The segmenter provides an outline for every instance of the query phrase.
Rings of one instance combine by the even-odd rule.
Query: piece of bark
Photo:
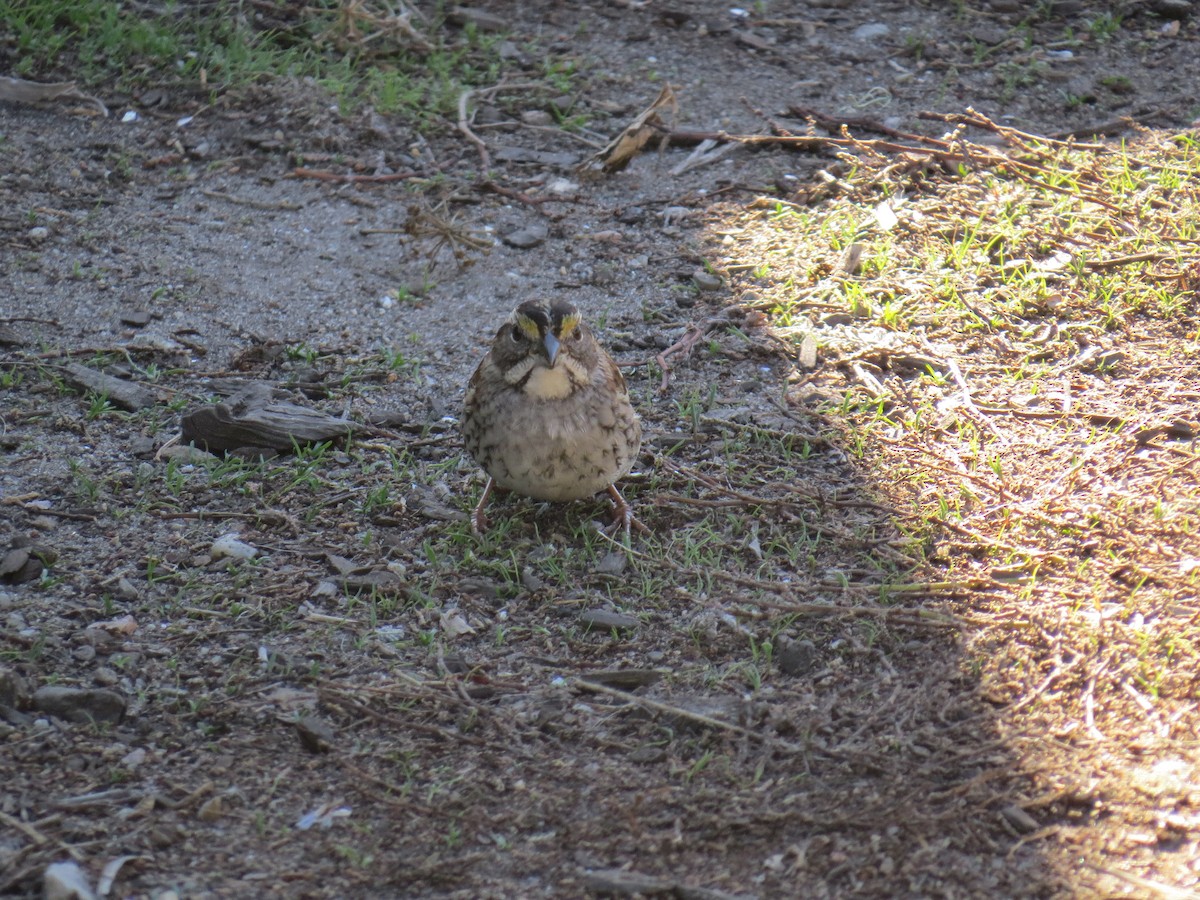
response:
[[[79,387],[107,397],[110,402],[123,409],[134,412],[153,406],[157,403],[157,394],[145,385],[108,375],[78,364],[71,363],[63,367],[69,380]]]
[[[348,435],[355,426],[353,422],[289,402],[271,400],[269,387],[264,390],[255,388],[222,403],[204,406],[186,413],[182,418],[182,441],[215,452],[225,452],[244,447],[268,448],[280,452],[289,452],[297,446],[320,442]]]
[[[59,99],[70,99],[79,100],[93,104],[104,116],[108,116],[108,109],[98,98],[81,93],[73,82],[51,83],[40,83],[7,76],[0,76],[0,100],[6,100],[31,103]]]

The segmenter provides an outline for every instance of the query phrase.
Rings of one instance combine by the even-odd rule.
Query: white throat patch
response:
[[[526,379],[522,390],[526,396],[539,400],[557,400],[566,398],[588,382],[587,371],[579,361],[565,354],[560,354],[553,369],[546,367],[541,360],[530,357],[523,360],[505,373],[505,380],[515,385]]]
[[[560,357],[554,369],[538,366],[533,369],[525,386],[524,390],[527,395],[541,400],[555,400],[568,397],[575,389],[572,367],[575,361]]]

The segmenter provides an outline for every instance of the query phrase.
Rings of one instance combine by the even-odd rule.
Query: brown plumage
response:
[[[485,528],[484,507],[495,485],[539,500],[568,501],[607,491],[614,500],[619,523],[628,531],[633,520],[632,509],[613,484],[631,469],[640,448],[641,428],[618,366],[598,343],[572,303],[558,300],[522,302],[498,331],[490,349],[473,374],[465,397],[462,430],[467,450],[490,477],[472,521],[476,532]]]

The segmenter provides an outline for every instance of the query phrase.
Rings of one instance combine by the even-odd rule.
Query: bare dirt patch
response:
[[[47,865],[75,859],[92,878],[123,856],[114,890],[125,896],[582,896],[590,893],[674,892],[682,896],[1149,896],[1166,887],[1193,888],[1196,682],[1167,667],[1129,679],[1118,657],[1086,652],[1094,623],[1064,613],[1078,600],[1104,628],[1138,629],[1124,608],[1134,587],[1188,565],[1180,521],[1152,530],[1155,490],[1173,478],[1175,495],[1190,497],[1193,457],[1181,419],[1200,386],[1169,349],[1195,338],[1190,311],[1142,320],[1140,349],[1085,370],[1093,395],[1070,383],[1071,415],[1099,415],[1113,442],[1038,428],[1040,406],[1010,407],[1005,327],[956,335],[942,322],[881,329],[947,341],[940,351],[970,375],[967,410],[985,444],[1019,450],[1022,467],[1006,481],[962,464],[948,424],[917,437],[871,418],[860,389],[907,366],[911,392],[927,359],[882,350],[849,302],[808,306],[823,331],[815,366],[779,314],[800,290],[835,275],[864,215],[830,216],[825,251],[745,237],[782,200],[805,217],[870,199],[840,152],[859,147],[740,147],[724,159],[675,173],[700,135],[804,133],[852,120],[858,137],[911,144],[904,135],[941,139],[953,124],[917,116],[964,111],[1037,133],[1134,134],[1139,124],[1181,129],[1193,120],[1198,87],[1196,23],[1144,5],[1057,4],[1028,20],[1000,5],[968,11],[933,4],[771,5],[733,16],[725,5],[523,5],[501,82],[537,86],[477,91],[468,106],[482,149],[449,121],[422,130],[368,110],[341,115],[317,87],[270,83],[217,97],[179,91],[107,100],[115,116],[100,120],[84,108],[0,105],[0,891],[33,894]],[[574,300],[621,363],[647,427],[647,451],[626,492],[652,531],[625,552],[601,538],[591,520],[604,517],[601,502],[542,508],[515,498],[494,508],[494,530],[472,539],[464,516],[481,487],[452,424],[464,383],[501,319],[519,300],[547,292]],[[180,412],[258,382],[360,426],[351,440],[266,460],[156,454],[178,430]],[[679,87],[677,130],[694,132],[618,174],[582,179],[574,167],[634,118],[667,82]],[[946,227],[969,222],[979,194],[939,193],[953,170],[941,159],[882,148],[877,182],[957,203]],[[1030,505],[1011,534],[993,500],[1020,486],[1036,497],[1058,469],[1074,473],[1066,503],[1119,511],[1082,538],[1063,508]],[[147,385],[155,402],[130,411],[72,384],[68,361]],[[1082,557],[1172,545],[1151,571],[1124,557],[1107,569],[1098,596],[1072,597]],[[1174,384],[1137,428],[1167,428],[1142,440],[1121,431],[1149,382]],[[943,497],[968,511],[914,527],[914,516]],[[1192,615],[1185,592],[1159,598],[1177,625]],[[658,355],[691,333],[664,386]],[[578,70],[564,100],[544,61]],[[217,540],[232,533],[257,552],[232,559]],[[72,724],[73,709],[100,718],[119,702],[119,722]],[[1063,358],[1085,348],[1042,337]],[[987,482],[965,503],[962,482]],[[1191,658],[1186,632],[1171,652]]]

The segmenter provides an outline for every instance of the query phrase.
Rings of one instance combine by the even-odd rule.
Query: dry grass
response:
[[[5,730],[5,890],[32,891],[44,866],[67,852],[96,875],[108,859],[140,854],[122,873],[123,890],[236,893],[301,877],[336,896],[579,896],[636,885],[768,896],[929,896],[1089,896],[1132,890],[1148,896],[1195,885],[1196,599],[1193,343],[1191,141],[1152,134],[1131,150],[1068,147],[1010,136],[1006,147],[950,142],[932,155],[850,143],[824,201],[764,202],[730,209],[721,265],[740,273],[741,305],[674,332],[680,350],[655,355],[656,322],[596,323],[630,369],[651,455],[626,491],[654,532],[620,554],[590,526],[602,509],[501,501],[486,539],[472,539],[464,515],[480,486],[451,429],[386,434],[267,462],[128,463],[127,415],[64,390],[51,358],[19,353],[3,372],[13,471],[23,490],[5,506],[68,559],[34,583],[0,593],[14,623],[4,642],[4,667],[31,684],[92,684],[100,673],[131,702],[126,724],[109,729],[18,719]],[[263,379],[324,376],[332,407],[364,410],[389,394],[443,408],[445,388],[421,388],[414,361],[298,347],[257,369]],[[265,553],[252,563],[211,559],[212,539],[233,529]],[[182,371],[157,372],[158,383],[193,398],[209,384]],[[175,414],[159,405],[131,418],[148,434],[164,435]],[[73,434],[44,425],[79,417],[86,408],[88,454]],[[57,498],[70,533],[43,521],[46,498]]]
[[[815,337],[822,362],[814,372],[796,366],[789,401],[840,410],[868,447],[864,454],[903,531],[923,540],[925,578],[949,584],[945,608],[969,623],[961,667],[979,678],[981,695],[998,710],[998,735],[1027,781],[1013,802],[1030,816],[1022,842],[1039,845],[1077,890],[1164,896],[1199,883],[1200,677],[1197,582],[1200,565],[1200,477],[1196,447],[1200,368],[1196,365],[1199,211],[1194,179],[1200,160],[1194,135],[1145,133],[1127,146],[1076,146],[1019,135],[972,115],[973,130],[961,129],[934,154],[860,151],[840,157],[833,196],[814,206],[764,200],[754,212],[732,211],[743,233],[719,250],[723,265],[756,274],[742,283],[798,353]],[[849,274],[838,264],[851,241],[860,244],[860,267]]]
[[[1198,881],[1196,502],[1196,148],[1191,136],[1145,133],[1127,148],[1049,142],[964,115],[946,140],[798,138],[794,143],[841,154],[805,194],[726,207],[709,259],[732,275],[739,303],[714,311],[662,267],[686,243],[647,221],[628,230],[655,265],[626,273],[644,306],[603,316],[603,291],[587,289],[598,332],[623,362],[646,427],[647,453],[625,491],[653,532],[622,549],[596,533],[602,505],[498,502],[487,537],[474,539],[465,520],[482,484],[449,426],[482,326],[453,315],[462,269],[446,267],[440,321],[425,318],[430,360],[378,349],[365,324],[343,332],[345,346],[214,345],[203,366],[146,345],[93,346],[45,316],[5,316],[0,385],[0,561],[48,548],[46,572],[0,587],[0,893],[38,894],[47,864],[72,857],[94,880],[115,862],[121,895],[563,897],[638,891],[714,897],[967,897],[1190,896]],[[121,267],[222,255],[180,239],[204,227],[162,228],[162,195],[177,196],[179,175],[147,165],[137,190],[110,197],[74,182],[95,151],[68,125],[54,144],[70,165],[46,166],[42,139],[11,141],[10,207],[52,217],[67,246],[88,249],[98,234],[121,234]],[[271,460],[155,458],[183,407],[209,401],[216,376],[235,375],[303,390],[316,406],[362,421],[386,406],[407,426]],[[457,213],[400,193],[408,163],[382,175],[330,173],[253,155],[287,192],[284,201],[255,174],[207,196],[254,208],[254,231],[230,231],[224,253],[296,225],[283,214],[315,203],[356,234],[359,205],[322,186],[370,187],[372,207],[416,210],[404,261],[479,248],[477,227],[532,197],[504,183]],[[104,256],[45,252],[17,216],[5,228],[35,295],[115,316]],[[366,57],[397,47],[422,56],[427,26],[400,4],[349,2],[323,39]],[[372,90],[401,109],[434,95],[465,124],[471,27],[455,55],[410,85],[399,71],[381,72]],[[47,714],[29,695],[44,685],[110,688],[129,704],[123,722],[76,725]],[[58,365],[66,356],[152,386],[164,399],[134,414],[71,390]],[[190,328],[174,333],[192,349],[240,315],[243,297],[216,307],[198,279]],[[636,197],[601,181],[587,207],[660,204],[663,181],[648,177]],[[214,540],[233,530],[261,552],[254,560],[215,559]],[[453,139],[434,156],[472,173],[477,149]],[[472,266],[503,284],[515,259],[500,250]],[[106,140],[142,169],[151,147],[109,131]],[[577,261],[620,270],[627,246],[606,254],[598,244]],[[240,114],[214,133],[213,146],[244,146]],[[263,279],[310,296],[268,259]],[[554,237],[529,268],[555,260],[565,241]],[[349,241],[341,257],[376,265]],[[333,225],[306,252],[327,254]],[[235,372],[210,370],[233,348]]]

